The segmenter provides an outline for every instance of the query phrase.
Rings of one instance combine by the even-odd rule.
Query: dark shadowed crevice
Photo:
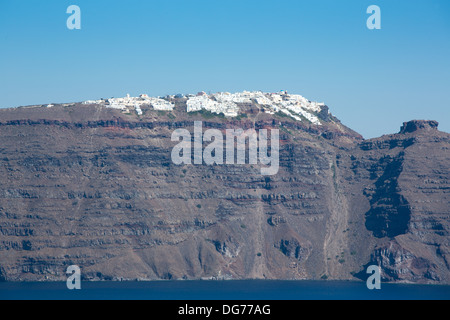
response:
[[[370,201],[371,209],[365,214],[366,220],[366,228],[370,231],[372,231],[374,236],[379,238],[386,237],[394,237],[403,234],[407,232],[411,214],[409,203],[402,195],[398,193],[398,178],[402,171],[403,159],[403,152],[396,158],[381,159],[382,165],[387,161],[383,174],[378,179],[375,184],[375,191],[370,197]]]

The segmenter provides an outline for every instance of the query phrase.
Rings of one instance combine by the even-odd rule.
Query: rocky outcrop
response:
[[[438,269],[440,268],[433,262],[434,258],[430,257],[425,258],[406,249],[395,241],[391,241],[385,245],[375,248],[374,252],[372,253],[370,261],[367,265],[377,265],[381,267],[382,271],[382,281],[389,282],[424,282],[422,281],[438,282],[442,281],[439,275],[442,271]]]
[[[420,130],[437,130],[438,126],[438,122],[437,121],[417,120],[413,120],[408,122],[403,123],[403,125],[400,130],[400,133],[409,133],[414,132]]]

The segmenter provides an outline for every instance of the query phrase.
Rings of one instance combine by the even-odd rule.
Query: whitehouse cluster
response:
[[[132,97],[128,95],[122,98],[114,98],[98,100],[89,100],[82,103],[85,104],[98,104],[103,105],[107,108],[111,108],[118,109],[125,113],[129,113],[133,110],[139,115],[143,115],[142,106],[152,107],[154,110],[171,111],[175,108],[174,100],[179,99],[186,100],[186,112],[196,112],[204,110],[212,113],[221,114],[229,118],[237,117],[242,107],[250,105],[257,105],[261,112],[272,114],[280,112],[298,121],[302,121],[305,119],[317,125],[321,124],[317,114],[323,110],[324,103],[313,102],[298,94],[289,94],[285,91],[273,93],[268,93],[260,91],[244,91],[235,93],[223,92],[208,94],[204,92],[200,92],[195,95],[192,94],[161,97],[150,97],[146,94],[142,94],[138,97]]]

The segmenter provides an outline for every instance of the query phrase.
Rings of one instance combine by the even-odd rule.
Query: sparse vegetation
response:
[[[200,115],[205,119],[210,119],[216,117],[218,117],[222,119],[225,119],[225,115],[222,113],[218,113],[220,114],[213,113],[207,110],[202,109],[202,110],[197,111],[188,113],[189,115],[194,116]]]
[[[275,113],[276,116],[286,118],[290,118],[288,115],[282,112],[279,111]]]
[[[283,126],[281,125],[278,127],[284,132],[290,135],[292,135],[292,132]]]
[[[244,113],[240,114],[233,119],[240,120],[241,120],[245,118],[248,118],[247,114]]]

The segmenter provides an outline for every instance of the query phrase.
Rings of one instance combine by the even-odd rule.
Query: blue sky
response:
[[[255,90],[272,91],[286,90],[303,95],[309,99],[326,103],[341,121],[367,138],[397,132],[403,122],[413,119],[431,119],[440,121],[440,130],[450,132],[450,1],[446,0],[341,0],[290,1],[238,0],[173,0],[153,1],[131,0],[124,1],[84,0],[0,0],[0,107],[75,101],[146,93],[155,96],[179,93]],[[66,8],[73,3],[81,8],[81,30],[68,30]],[[373,3],[381,8],[381,30],[368,30],[366,8]]]

